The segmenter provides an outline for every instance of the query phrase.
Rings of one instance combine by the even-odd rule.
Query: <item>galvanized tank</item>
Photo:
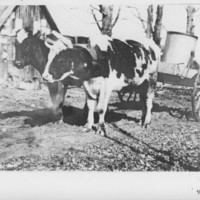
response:
[[[189,60],[191,53],[191,51],[195,51],[196,46],[198,38],[197,36],[192,35],[184,33],[179,32],[169,31],[167,34],[167,36],[163,53],[161,60],[162,62],[173,63],[182,63],[187,64]]]

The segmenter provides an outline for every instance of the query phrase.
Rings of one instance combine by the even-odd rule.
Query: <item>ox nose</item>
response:
[[[21,65],[21,61],[16,60],[15,59],[14,64],[16,67],[20,67]]]
[[[42,78],[47,81],[48,79],[48,74],[44,74],[46,73],[42,74]]]
[[[48,73],[43,73],[43,75],[42,76],[45,81],[51,82],[52,80],[52,78],[50,74]]]

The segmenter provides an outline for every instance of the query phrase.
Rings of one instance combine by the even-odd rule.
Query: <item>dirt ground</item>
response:
[[[44,171],[64,170],[71,171],[81,170],[82,171],[200,171],[200,124],[194,121],[191,111],[191,99],[190,95],[180,91],[164,90],[157,90],[152,115],[152,121],[150,129],[146,130],[140,127],[139,122],[141,114],[140,104],[132,100],[127,103],[121,103],[116,93],[113,93],[109,105],[109,110],[106,116],[108,137],[103,137],[96,135],[94,131],[88,132],[83,132],[83,113],[82,109],[84,105],[85,97],[83,89],[72,87],[68,89],[65,101],[64,114],[64,123],[59,123],[53,119],[49,94],[45,86],[40,90],[21,90],[16,88],[11,84],[0,84],[0,170],[20,170],[31,171],[35,170]]]

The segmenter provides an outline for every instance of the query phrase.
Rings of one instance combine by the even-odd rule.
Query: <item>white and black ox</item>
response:
[[[68,47],[72,48],[72,44],[69,39],[65,38],[66,39],[58,40],[57,36],[51,35],[51,39],[49,38],[44,43],[44,40],[40,39],[40,32],[33,34],[32,31],[26,28],[27,29],[21,29],[17,32],[16,36],[15,45],[15,51],[16,49],[14,65],[18,68],[21,69],[28,65],[32,65],[34,68],[38,70],[41,75],[43,74],[48,58],[49,50],[48,45],[48,41],[50,42],[53,40],[57,40],[62,43],[62,45],[67,45]],[[80,85],[80,83],[70,78],[66,79],[65,80],[65,85],[60,82],[48,83],[48,87],[51,98],[53,105],[53,110],[55,115],[57,119],[62,119],[63,115],[62,114],[62,108],[66,92],[68,85]],[[61,46],[61,45],[60,43],[59,46]]]
[[[112,91],[119,91],[128,85],[132,85],[137,87],[140,94],[140,98],[142,105],[142,115],[141,122],[142,126],[147,127],[151,121],[151,113],[157,78],[157,69],[160,56],[160,49],[152,42],[144,45],[138,42],[131,40],[124,41],[117,39],[113,39],[102,34],[101,39],[96,38],[96,42],[91,41],[91,49],[89,50],[81,47],[67,48],[60,49],[59,53],[56,49],[57,48],[56,43],[52,45],[47,65],[43,74],[43,78],[50,82],[63,81],[66,77],[70,77],[79,80],[83,83],[84,89],[86,93],[86,97],[87,105],[89,110],[86,127],[90,131],[94,124],[94,112],[96,107],[99,118],[99,122],[97,126],[97,133],[106,136],[105,121],[104,119],[110,96]],[[90,53],[95,52],[95,56]]]

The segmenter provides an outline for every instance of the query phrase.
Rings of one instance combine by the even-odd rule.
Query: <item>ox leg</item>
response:
[[[156,81],[154,79],[150,79],[149,82],[145,82],[144,85],[144,87],[140,95],[140,99],[142,103],[142,126],[146,128],[150,125],[151,121],[151,113],[153,105],[154,93],[156,85]]]
[[[151,121],[151,112],[153,105],[153,103],[154,93],[150,93],[148,91],[146,95],[144,94],[143,94],[140,96],[142,100],[143,107],[142,112],[142,126],[146,128],[150,125]]]
[[[52,103],[53,107],[53,114],[57,117],[55,118],[59,118],[59,114],[60,115],[58,110],[57,110],[55,105],[56,103],[56,99],[58,88],[58,82],[53,82],[55,83],[46,83],[48,84],[48,88]]]
[[[83,115],[81,116],[82,118],[83,125],[84,124],[88,123],[87,122],[88,114],[88,110],[87,101],[86,99],[85,104],[83,108]]]
[[[97,107],[97,111],[99,115],[99,121],[96,133],[101,135],[102,136],[106,136],[107,134],[106,135],[105,119],[105,115],[107,110],[108,104],[112,90],[111,88],[110,88],[105,84],[101,91],[100,95],[99,96]]]
[[[66,93],[67,87],[64,87],[61,82],[56,82],[52,83],[48,83],[48,87],[49,91],[53,106],[53,112],[56,118],[57,119],[62,120],[63,116],[62,112],[62,108],[64,100],[65,95]]]
[[[97,111],[99,115],[99,121],[96,133],[102,136],[106,136],[107,135],[106,133],[105,120],[105,116],[107,109],[107,105],[105,105],[104,108],[100,109],[97,110]]]
[[[63,114],[62,110],[65,98],[65,95],[68,87],[63,85],[61,82],[58,82],[58,89],[55,101],[54,109],[58,111],[56,112],[59,113],[60,117],[60,118],[59,122],[62,123],[63,121]]]
[[[92,130],[92,126],[94,125],[94,113],[96,102],[96,100],[92,99],[91,98],[87,96],[86,98],[87,106],[88,113],[87,122],[85,126],[84,131],[88,131]]]

